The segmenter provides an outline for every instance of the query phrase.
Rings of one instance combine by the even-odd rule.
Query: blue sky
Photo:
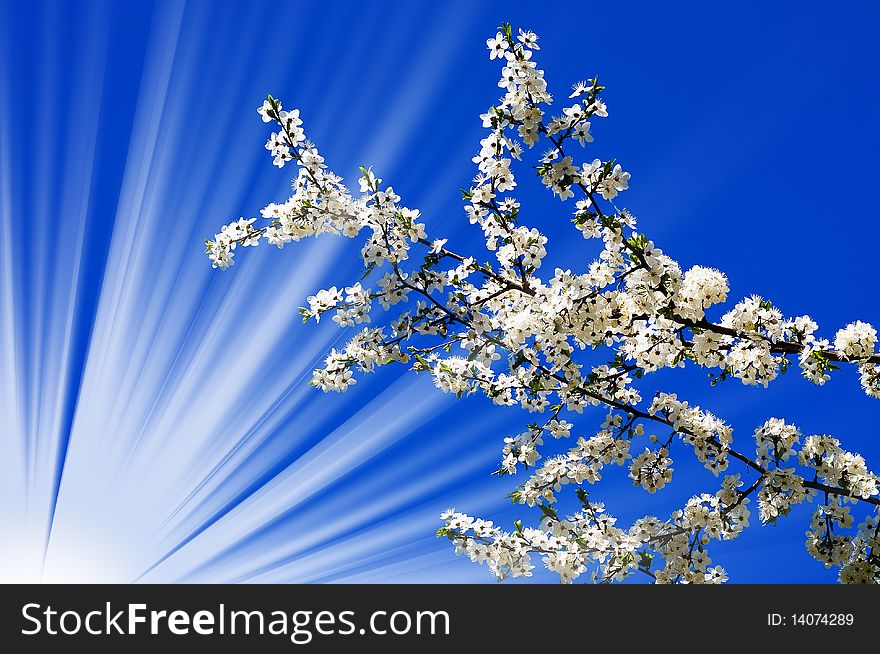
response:
[[[790,314],[809,312],[828,335],[852,319],[880,323],[874,244],[880,235],[875,198],[879,133],[876,125],[877,9],[869,3],[748,3],[731,10],[704,3],[546,3],[168,2],[148,4],[97,2],[1,3],[0,8],[0,531],[0,579],[203,581],[491,581],[487,571],[454,557],[447,543],[433,538],[438,513],[448,505],[508,522],[521,515],[504,498],[511,480],[491,478],[503,439],[529,420],[517,411],[492,408],[476,399],[457,402],[397,369],[361,380],[346,396],[324,396],[304,386],[310,369],[341,336],[331,325],[302,326],[295,310],[313,290],[358,278],[353,244],[321,239],[283,250],[248,251],[228,273],[211,272],[200,242],[223,223],[285,196],[291,173],[273,168],[263,148],[267,130],[254,111],[268,91],[301,110],[306,129],[334,169],[351,181],[359,164],[369,164],[426,218],[430,230],[465,246],[480,241],[464,217],[457,191],[475,174],[470,159],[483,133],[477,116],[497,98],[497,66],[486,57],[485,40],[502,20],[540,33],[540,61],[558,97],[575,81],[599,74],[611,116],[594,128],[593,156],[617,158],[634,175],[624,200],[653,240],[685,265],[714,265],[730,275],[733,298],[761,292]],[[740,443],[770,414],[794,420],[808,433],[831,433],[878,465],[877,402],[863,396],[851,371],[818,390],[792,374],[764,392],[730,383],[710,389],[702,372],[658,376],[658,383],[729,419]],[[741,539],[713,550],[734,581],[832,581],[802,548],[808,513],[800,510],[775,527],[752,526]],[[694,490],[711,490],[715,481],[681,455],[671,491],[649,497],[614,475],[594,492],[625,522],[651,511],[664,516]],[[552,263],[587,261],[592,253],[568,228],[566,216],[539,186],[519,185],[524,220],[551,235]]]

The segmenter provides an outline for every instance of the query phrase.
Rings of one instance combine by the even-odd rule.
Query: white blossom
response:
[[[802,502],[818,501],[806,537],[806,550],[825,566],[837,566],[842,583],[880,581],[878,522],[880,482],[861,455],[845,450],[835,437],[803,434],[793,423],[771,417],[754,430],[755,448],[735,441],[733,427],[714,413],[640,380],[660,370],[696,366],[708,369],[712,385],[730,380],[766,387],[796,362],[804,379],[821,387],[838,367],[856,368],[865,394],[880,398],[880,359],[875,328],[862,321],[850,323],[829,340],[810,316],[788,317],[768,299],[754,294],[725,307],[731,288],[725,273],[707,266],[679,264],[640,230],[635,215],[617,206],[632,177],[616,159],[578,160],[573,142],[583,146],[601,136],[599,119],[609,116],[598,78],[577,82],[558,116],[546,114],[553,98],[537,61],[538,35],[505,24],[486,42],[491,60],[498,61],[500,99],[479,117],[485,133],[472,157],[476,175],[462,190],[465,213],[486,247],[460,253],[451,239],[429,234],[428,221],[369,168],[362,168],[353,194],[306,136],[299,110],[287,110],[271,95],[256,111],[272,129],[264,146],[275,166],[296,168],[290,197],[264,206],[259,217],[242,217],[222,227],[204,246],[213,268],[229,269],[238,249],[266,243],[280,248],[307,237],[327,235],[359,239],[363,279],[316,291],[300,311],[304,322],[327,315],[348,334],[345,347],[331,349],[310,383],[323,391],[347,392],[357,375],[396,363],[431,376],[437,389],[461,397],[480,393],[497,406],[519,407],[533,422],[500,442],[501,460],[496,474],[518,480],[511,499],[542,514],[531,528],[518,521],[512,531],[452,509],[443,512],[439,535],[449,538],[457,552],[487,567],[497,579],[531,576],[538,562],[568,583],[584,579],[609,583],[640,573],[658,583],[722,583],[728,575],[710,551],[712,541],[737,538],[750,523],[750,501],[756,497],[761,523],[775,523]],[[671,484],[673,467],[692,456],[718,479],[714,492],[698,492],[665,519],[647,515],[624,527],[592,495],[612,466],[625,467],[633,484],[653,494]],[[558,262],[543,228],[554,217],[530,214],[513,195],[535,172],[550,195],[575,207],[566,214],[587,242],[571,262]],[[540,144],[543,153],[528,160],[523,150]],[[559,503],[562,492],[574,493],[578,503]],[[558,505],[573,506],[569,515],[560,515]]]
[[[877,331],[870,325],[861,321],[855,321],[836,333],[834,341],[835,349],[850,360],[864,360],[869,358],[874,354],[874,350],[877,340]]]

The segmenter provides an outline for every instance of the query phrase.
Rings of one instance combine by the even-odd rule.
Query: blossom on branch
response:
[[[500,406],[519,406],[534,418],[523,432],[504,438],[498,475],[526,477],[510,495],[514,502],[540,510],[539,525],[508,530],[450,509],[438,534],[451,540],[457,552],[486,565],[497,578],[531,576],[536,559],[567,583],[582,577],[608,583],[639,573],[658,583],[719,583],[728,577],[707,551],[711,541],[734,539],[749,525],[751,499],[756,499],[761,523],[774,522],[805,501],[819,501],[807,534],[806,550],[825,566],[837,566],[842,583],[880,582],[880,481],[860,455],[844,450],[836,438],[802,434],[794,424],[772,417],[754,431],[755,448],[735,444],[732,427],[711,412],[665,391],[643,398],[638,380],[660,369],[694,366],[710,370],[712,385],[730,379],[766,387],[795,364],[808,382],[822,386],[839,367],[855,366],[865,393],[880,398],[880,365],[876,330],[866,322],[854,321],[826,340],[810,316],[788,317],[768,299],[753,295],[719,311],[731,292],[726,275],[715,269],[698,265],[685,270],[639,230],[634,214],[616,205],[632,179],[619,161],[587,157],[581,163],[574,152],[594,142],[594,126],[609,114],[598,78],[576,83],[560,115],[548,115],[552,99],[544,74],[532,56],[539,48],[536,34],[504,25],[486,42],[491,60],[499,60],[501,99],[480,117],[487,132],[473,158],[478,174],[462,195],[469,222],[481,230],[487,251],[462,253],[426,230],[419,211],[402,205],[400,196],[367,168],[361,168],[358,194],[352,194],[306,137],[299,114],[270,95],[257,112],[274,130],[265,146],[276,166],[296,165],[293,193],[285,202],[268,204],[258,218],[243,218],[223,227],[205,247],[214,268],[231,267],[237,249],[265,242],[280,247],[308,236],[327,234],[361,239],[362,281],[315,292],[300,311],[305,322],[328,314],[340,327],[360,329],[341,350],[333,349],[310,383],[324,391],[346,392],[361,374],[398,362],[431,376],[439,390],[459,396],[481,394]],[[624,528],[591,494],[608,466],[625,466],[634,485],[654,494],[673,480],[673,462],[692,455],[717,478],[712,493],[695,489],[693,497],[664,520],[649,515]],[[521,159],[540,142],[545,149],[530,163],[544,187],[569,206],[575,229],[599,251],[587,265],[547,270],[548,239],[538,224],[530,224],[514,195]],[[579,500],[575,513],[559,514],[556,497],[569,487]],[[546,438],[570,440],[567,452],[543,458]],[[379,308],[393,313],[381,328],[371,326]],[[604,363],[580,354],[587,349],[604,354]],[[865,513],[857,527],[853,510]]]

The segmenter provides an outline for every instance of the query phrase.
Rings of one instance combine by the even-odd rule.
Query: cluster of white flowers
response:
[[[590,501],[582,494],[583,509],[563,520],[545,506],[545,529],[526,528],[517,522],[515,532],[504,532],[491,522],[477,519],[451,509],[441,515],[444,525],[437,534],[451,538],[457,551],[477,563],[486,564],[497,579],[533,576],[532,554],[539,556],[547,569],[558,574],[562,583],[571,583],[593,566],[592,580],[601,582],[620,581],[637,572],[649,573],[657,583],[722,583],[728,577],[720,566],[709,567],[711,560],[704,547],[711,539],[734,538],[749,521],[745,501],[733,507],[724,505],[716,496],[704,495],[693,498],[666,523],[649,515],[637,521],[627,531],[619,528],[614,517],[607,514],[602,504]],[[656,557],[662,557],[663,565],[652,572]]]
[[[733,377],[747,384],[767,386],[796,360],[804,378],[823,385],[840,363],[854,363],[866,394],[880,398],[880,354],[875,353],[876,330],[865,322],[854,322],[838,332],[831,345],[810,316],[787,317],[765,297],[746,297],[718,317],[713,308],[728,301],[730,286],[724,273],[702,265],[685,269],[638,230],[635,215],[615,204],[632,180],[619,162],[591,157],[579,162],[574,149],[592,144],[596,120],[609,116],[598,78],[577,83],[558,116],[545,115],[552,100],[545,77],[535,60],[539,37],[504,25],[487,43],[490,59],[499,61],[501,98],[480,117],[487,132],[473,158],[478,174],[462,193],[468,220],[480,228],[488,252],[458,253],[446,238],[430,238],[419,211],[402,205],[400,196],[367,168],[360,168],[359,194],[351,193],[305,136],[300,115],[270,96],[257,111],[274,128],[266,145],[274,165],[298,167],[290,198],[264,207],[259,218],[242,218],[222,228],[205,246],[214,268],[232,266],[235,250],[265,242],[277,246],[323,234],[360,237],[364,276],[359,282],[316,291],[301,312],[304,322],[330,313],[335,324],[355,332],[344,347],[332,350],[311,381],[320,390],[344,392],[355,383],[355,375],[392,363],[409,363],[415,372],[431,374],[438,389],[460,396],[480,393],[499,406],[518,407],[543,419],[504,441],[499,475],[529,474],[512,495],[515,501],[542,510],[540,526],[506,532],[488,522],[451,511],[441,529],[469,559],[486,564],[498,578],[531,575],[533,554],[566,582],[588,573],[596,581],[615,581],[640,572],[659,582],[700,583],[724,581],[727,574],[710,563],[705,547],[711,539],[734,538],[748,525],[750,497],[756,493],[762,522],[774,521],[796,504],[821,494],[825,498],[823,520],[838,531],[829,537],[817,518],[806,546],[822,561],[841,566],[841,581],[877,580],[880,563],[876,533],[840,534],[852,524],[840,507],[845,502],[875,511],[880,504],[878,480],[860,456],[843,450],[828,436],[802,437],[796,427],[773,417],[755,430],[756,455],[735,448],[732,427],[710,412],[662,391],[645,403],[637,382],[654,371],[691,365],[709,369],[713,385]],[[716,494],[698,494],[665,522],[649,516],[623,531],[600,504],[589,501],[584,487],[601,481],[605,465],[626,465],[633,483],[652,493],[669,484],[682,441],[715,477],[736,464],[752,477],[745,489],[738,473],[725,475]],[[579,270],[556,268],[541,278],[550,245],[540,226],[523,224],[515,171],[530,167],[559,200],[574,199],[573,224],[599,253]],[[605,412],[603,422],[563,453],[542,458],[546,437],[569,438],[576,420],[594,406]],[[574,488],[583,508],[563,519],[554,507],[564,487]],[[386,328],[370,327],[379,309],[393,312]],[[520,162],[539,141],[548,148],[531,163]]]
[[[529,466],[534,465],[540,457],[538,447],[543,444],[543,430],[531,430],[512,437],[505,437],[502,452],[501,470],[508,474],[515,474],[520,463]]]
[[[356,383],[351,368],[348,364],[349,359],[345,354],[333,349],[325,359],[325,368],[314,369],[311,384],[323,391],[329,391],[346,392],[351,385]]]
[[[676,315],[693,320],[700,320],[704,318],[706,309],[716,304],[726,301],[729,290],[727,278],[723,273],[717,270],[700,266],[695,266],[686,272],[673,300],[673,304]]]
[[[829,342],[825,339],[813,339],[804,344],[798,360],[802,376],[806,379],[817,385],[822,386],[831,378],[830,374],[831,366],[826,354],[829,348]]]
[[[855,321],[836,333],[834,341],[835,349],[847,359],[863,361],[870,358],[874,353],[874,349],[877,342],[877,333],[874,327],[862,321]]]
[[[852,544],[853,538],[849,534],[841,533],[836,533],[836,529],[849,529],[853,523],[853,517],[848,506],[843,505],[838,499],[834,498],[817,508],[812,517],[809,529],[806,533],[807,538],[806,547],[811,556],[823,563],[826,567],[841,566],[851,559],[853,552]]]
[[[776,418],[771,418],[755,430],[755,438],[757,442],[757,462],[765,467],[769,463],[776,465],[781,461],[785,461],[795,453],[794,447],[799,442],[800,434],[797,426],[786,424],[784,420]]]
[[[667,485],[672,479],[673,468],[671,467],[672,461],[668,456],[668,450],[661,448],[658,452],[646,448],[644,452],[635,457],[630,467],[630,476],[634,481],[634,485],[640,486],[650,493],[654,493]]]
[[[828,486],[840,488],[848,492],[842,498],[851,500],[872,498],[879,493],[880,479],[868,469],[864,458],[860,455],[843,450],[838,440],[826,435],[807,436],[799,455],[800,464],[814,469],[819,480]]]
[[[342,352],[333,349],[325,360],[325,367],[314,370],[311,384],[324,391],[344,392],[357,382],[352,373],[353,367],[365,372],[371,372],[376,366],[394,362],[407,362],[410,356],[401,351],[397,343],[388,343],[383,328],[365,328],[357,334],[347,343]]]
[[[305,319],[313,318],[318,322],[322,314],[331,310],[335,311],[333,319],[341,328],[370,321],[370,313],[374,296],[358,282],[354,285],[344,289],[344,302],[342,292],[335,287],[318,291],[316,295],[308,297],[309,309],[300,311]]]
[[[452,356],[447,358],[438,359],[434,365],[433,372],[435,385],[445,392],[461,395],[473,393],[477,390],[479,381],[484,379],[491,374],[491,370],[484,363],[474,360],[469,360],[465,358]]]
[[[859,526],[855,537],[850,543],[850,558],[841,566],[839,578],[842,583],[855,584],[873,584],[880,583],[880,571],[877,566],[876,559],[880,554],[880,514],[867,515],[864,520]]]
[[[657,552],[664,557],[664,567],[655,574],[655,582],[660,583],[722,583],[727,580],[726,572],[719,566],[708,568],[711,559],[705,547],[711,540],[728,540],[736,538],[749,523],[748,497],[738,491],[739,476],[728,476],[717,495],[703,494],[691,498],[682,510],[673,513],[671,523],[679,527],[678,533],[663,541]]]
[[[727,468],[729,462],[727,452],[733,440],[732,428],[714,415],[697,407],[690,407],[686,401],[679,401],[675,394],[660,393],[654,399],[647,412],[653,417],[661,416],[664,423],[669,425],[674,431],[682,436],[683,440],[692,446],[698,460],[716,476]]]
[[[859,367],[861,385],[867,395],[880,399],[880,365],[874,364],[862,364]]]
[[[804,479],[791,469],[777,468],[766,473],[761,487],[758,493],[759,514],[762,522],[767,523],[776,521],[778,517],[788,514],[792,506],[804,501],[813,491],[804,487]]]
[[[237,245],[244,247],[258,245],[259,231],[251,226],[255,219],[240,218],[239,220],[224,226],[219,233],[215,235],[214,241],[206,241],[208,253],[212,263],[212,267],[224,270],[233,265],[234,251]]]
[[[854,560],[848,562],[841,566],[839,577],[840,582],[844,584],[875,584],[880,583],[880,577],[877,573],[877,568],[876,564],[865,560]]]
[[[578,438],[577,445],[565,454],[550,458],[524,483],[515,495],[519,502],[531,506],[541,501],[555,502],[556,498],[554,493],[560,491],[564,485],[571,483],[579,485],[586,483],[597,483],[601,478],[601,472],[604,466],[610,464],[622,465],[631,458],[629,453],[630,441],[616,436],[613,430],[604,429],[590,438]],[[521,461],[529,465],[529,460],[522,458],[527,451],[533,458],[536,444],[540,444],[540,440],[530,440],[528,445],[522,444],[518,445]],[[506,466],[507,457],[502,465],[506,471],[513,472],[514,468]]]

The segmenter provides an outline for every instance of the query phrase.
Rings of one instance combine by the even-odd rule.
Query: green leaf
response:
[[[558,515],[556,509],[551,506],[543,504],[538,504],[538,506],[542,512],[545,516],[558,521]]]

